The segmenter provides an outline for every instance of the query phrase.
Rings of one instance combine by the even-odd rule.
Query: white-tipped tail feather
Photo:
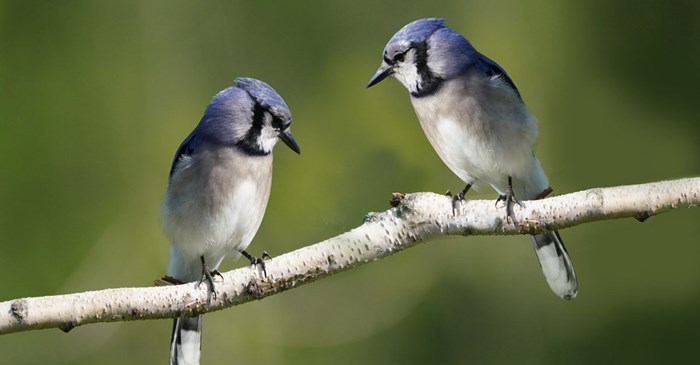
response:
[[[202,315],[192,318],[179,318],[174,320],[173,331],[171,340],[170,355],[170,365],[198,365],[200,362],[202,331]]]
[[[577,294],[577,280],[571,260],[557,231],[550,231],[542,234],[531,236],[534,249],[547,282],[554,293],[560,297],[567,300],[575,298]]]

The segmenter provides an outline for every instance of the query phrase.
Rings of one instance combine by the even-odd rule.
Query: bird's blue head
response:
[[[277,92],[265,82],[252,78],[239,77],[235,79],[238,87],[244,90],[262,107],[273,115],[284,120],[291,121],[291,113],[285,102]]]
[[[290,110],[282,98],[274,89],[264,82],[251,78],[236,78],[236,85],[223,90],[216,95],[209,104],[200,124],[197,128],[201,134],[213,140],[217,140],[221,143],[237,145],[249,154],[262,155],[269,154],[278,140],[282,140],[285,144],[295,152],[300,153],[300,149],[290,130],[292,118]]]
[[[411,22],[398,31],[390,40],[384,49],[382,64],[369,81],[367,87],[371,87],[389,76],[393,76],[401,82],[413,96],[418,97],[432,94],[439,88],[443,81],[457,75],[462,72],[473,63],[477,53],[468,41],[460,34],[445,26],[445,20],[438,18],[426,18]]]

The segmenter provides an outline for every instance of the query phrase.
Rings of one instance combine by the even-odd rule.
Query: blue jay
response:
[[[415,111],[424,132],[441,159],[466,185],[452,203],[459,202],[472,186],[489,185],[499,193],[498,201],[505,200],[507,220],[511,218],[513,203],[520,204],[517,199],[540,199],[552,192],[544,172],[532,150],[537,136],[536,119],[527,109],[516,86],[501,66],[476,50],[462,35],[447,27],[444,19],[428,18],[414,21],[405,26],[392,37],[384,49],[382,64],[369,81],[367,87],[371,87],[389,76],[396,78],[408,91]],[[532,243],[548,284],[554,293],[564,299],[573,299],[577,293],[577,281],[571,261],[558,232],[553,231],[532,236]]]
[[[212,285],[211,276],[226,256],[238,257],[241,253],[255,264],[263,262],[245,251],[261,224],[269,197],[272,177],[272,150],[279,139],[295,152],[300,153],[300,149],[290,130],[291,114],[283,99],[267,83],[251,78],[237,78],[235,86],[228,87],[214,96],[197,126],[182,143],[175,154],[170,171],[168,187],[162,206],[161,213],[165,231],[173,239],[167,272],[171,278],[181,282],[201,281],[205,276]],[[170,364],[199,364],[201,348],[202,315],[195,318],[177,318],[174,323],[170,351]]]

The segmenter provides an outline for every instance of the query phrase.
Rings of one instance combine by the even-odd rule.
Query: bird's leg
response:
[[[517,204],[523,208],[522,202],[518,201],[513,192],[512,183],[512,177],[508,175],[508,186],[504,195],[499,195],[496,202],[496,206],[500,201],[504,201],[506,206],[507,220],[508,224],[512,221],[515,222],[515,219],[513,209],[513,203]]]
[[[471,189],[472,185],[472,183],[467,183],[460,193],[457,196],[458,200],[464,200],[466,193]]]
[[[210,296],[208,300],[212,297],[216,300],[215,284],[214,286],[213,276],[220,276],[223,281],[223,277],[218,270],[210,270],[206,263],[203,254],[200,258],[202,266],[202,276],[200,280],[197,284],[198,288],[205,280],[209,283],[210,289]]]
[[[254,256],[250,254],[244,250],[243,251],[242,249],[241,254],[249,260],[250,260],[252,266],[253,265],[260,265],[262,270],[265,277],[267,277],[266,268],[266,266],[264,260],[266,258],[271,259],[272,257],[265,251],[262,253],[260,258]]]
[[[200,256],[202,267],[202,277],[198,283],[197,287],[202,284],[202,282],[206,280],[210,285],[211,291],[215,294],[214,284],[213,277],[216,276],[223,278],[222,274],[217,270],[209,270],[209,268],[205,261],[204,256]]]
[[[453,197],[452,193],[448,190],[445,195],[449,197],[452,197],[452,203],[453,215],[456,215],[457,204],[460,202],[464,201],[466,193],[469,191],[472,186],[472,183],[467,183],[465,187],[463,188],[461,192],[454,196]]]

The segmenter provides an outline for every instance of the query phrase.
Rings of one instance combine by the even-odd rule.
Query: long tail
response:
[[[552,291],[561,298],[568,300],[575,298],[577,294],[577,281],[572,262],[557,230],[540,234],[531,236],[532,241],[536,254],[545,277]]]
[[[200,362],[202,331],[202,315],[190,318],[178,318],[174,320],[173,330],[172,334],[170,350],[170,365],[198,365]]]

